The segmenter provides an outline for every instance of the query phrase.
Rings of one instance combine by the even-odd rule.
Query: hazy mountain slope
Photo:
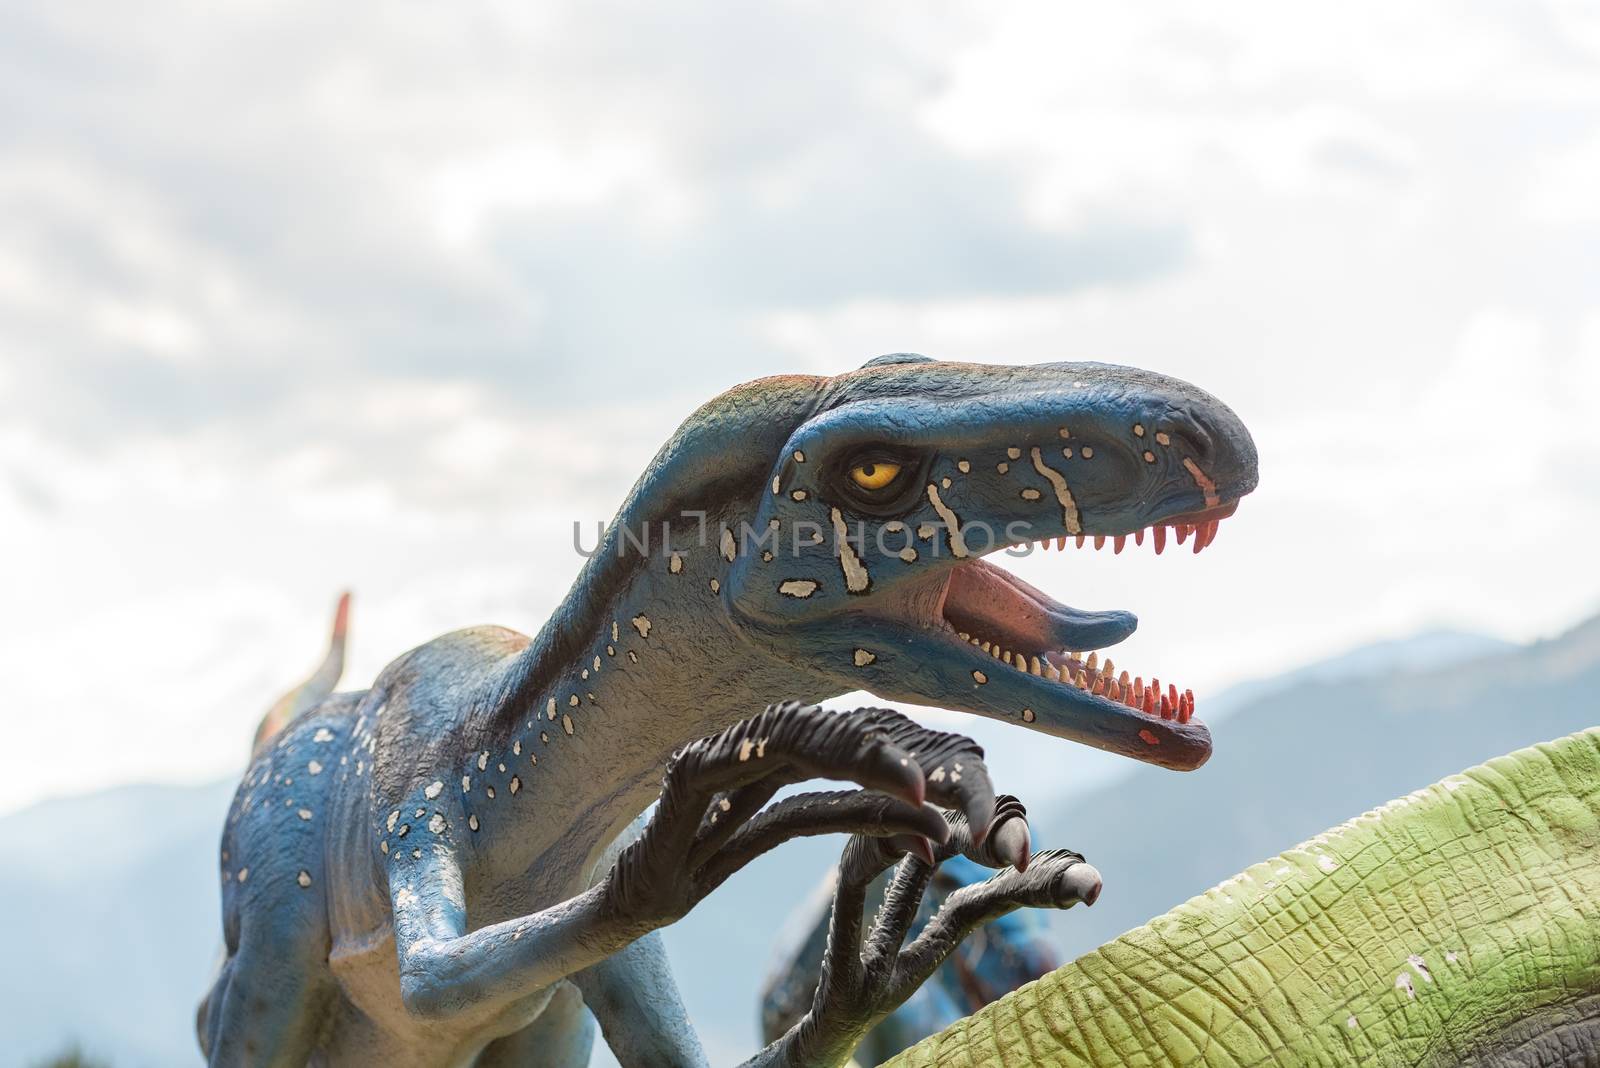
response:
[[[134,786],[34,806],[6,818],[11,844],[0,877],[0,899],[7,903],[11,944],[21,964],[0,970],[0,1064],[29,1065],[77,1040],[89,1052],[111,1059],[118,1068],[199,1063],[193,1037],[193,1011],[221,946],[215,848],[233,784],[218,783],[200,787]]]
[[[1234,712],[1215,730],[1216,754],[1198,773],[1178,774],[1141,766],[1122,781],[1047,812],[1032,812],[1038,841],[1078,848],[1105,876],[1105,891],[1093,910],[1074,910],[1057,918],[1065,956],[1073,958],[1250,865],[1357,813],[1499,754],[1600,722],[1600,623],[1597,618],[1555,639],[1435,670],[1332,683],[1309,682],[1270,694]]]

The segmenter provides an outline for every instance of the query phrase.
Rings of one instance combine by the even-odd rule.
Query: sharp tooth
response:
[[[1091,673],[1097,669],[1098,661],[1098,657],[1096,652],[1091,651],[1086,662],[1086,666]]]
[[[1085,535],[1081,534],[1075,535],[1076,547],[1080,549],[1085,545]]]
[[[1153,690],[1146,690],[1144,695],[1143,704],[1143,711],[1147,714],[1154,715],[1156,710]]]
[[[1197,555],[1203,550],[1207,542],[1207,524],[1201,524],[1194,529],[1194,536],[1193,553]]]
[[[1124,549],[1126,542],[1126,535],[1117,535],[1114,539],[1114,554],[1120,554]]]
[[[1047,661],[1044,666],[1045,676],[1053,681],[1061,682],[1061,673],[1055,667]]]
[[[1089,685],[1086,673],[1080,670],[1075,679],[1075,685],[1081,689],[1087,690]]]
[[[958,632],[959,638],[964,641],[968,641],[972,639],[969,634],[964,632]]]
[[[1104,695],[1105,687],[1105,677],[1101,676],[1096,678],[1093,684],[1091,692],[1097,695]]]
[[[1163,694],[1160,701],[1159,711],[1162,719],[1169,720],[1173,719],[1175,714],[1175,710],[1167,695]]]
[[[1102,549],[1105,543],[1106,539],[1104,535],[1095,535],[1093,539],[1094,541],[1094,548],[1098,550]]]
[[[996,645],[991,649],[991,655],[996,659],[1000,659],[1005,651]]]
[[[1000,655],[1000,659],[1009,666],[1011,662],[1011,658],[1012,654],[1008,651],[1002,651]]]
[[[982,642],[980,647],[983,652],[987,654],[991,652],[992,647],[989,641]]]
[[[1170,701],[1174,708],[1178,707],[1179,701],[1179,695],[1174,684],[1169,684],[1168,695]]]
[[[1176,524],[1174,529],[1176,533],[1176,539],[1179,545],[1184,544],[1189,532],[1189,528],[1187,524]]]
[[[1142,528],[1135,532],[1133,536],[1136,546],[1142,546],[1146,529]]]
[[[1058,551],[1064,551],[1066,546],[1067,538],[1064,534],[1055,539],[1055,546]]]
[[[1029,669],[1031,674],[1038,676],[1042,676],[1041,664],[1038,656],[1032,656],[1029,661]]]
[[[1118,677],[1119,685],[1125,690],[1129,688],[1130,684],[1130,679],[1129,672],[1123,670]]]
[[[970,644],[975,646],[982,647],[979,639],[974,637],[969,639]]]
[[[1120,701],[1122,697],[1121,691],[1116,680],[1114,678],[1107,688],[1106,696],[1113,701]]]
[[[1115,677],[1116,672],[1112,660],[1108,657],[1104,663],[1101,670],[1104,675],[1109,678]]]
[[[1157,555],[1161,554],[1164,549],[1166,541],[1166,527],[1157,525],[1153,529],[1153,538],[1154,550]]]

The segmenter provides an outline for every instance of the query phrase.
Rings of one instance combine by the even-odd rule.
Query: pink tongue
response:
[[[1055,627],[1043,607],[1025,592],[1032,588],[983,561],[972,561],[954,568],[947,588],[944,609],[945,618],[958,630],[998,641],[1007,648],[1027,654],[1052,648]]]

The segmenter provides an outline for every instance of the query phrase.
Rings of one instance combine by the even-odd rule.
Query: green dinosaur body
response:
[[[891,1063],[899,1066],[1148,1065],[1578,1066],[1600,1064],[1600,728],[1505,755],[1367,813],[1246,871],[926,1040]]]

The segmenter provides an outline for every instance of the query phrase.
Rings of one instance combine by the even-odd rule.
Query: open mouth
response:
[[[1178,769],[1197,767],[1210,756],[1210,734],[1196,717],[1194,692],[1156,674],[1117,665],[1103,650],[1130,636],[1136,624],[1132,616],[1122,612],[1090,613],[1070,608],[994,564],[975,559],[961,562],[949,571],[933,620],[950,637],[966,645],[974,661],[970,676],[981,690],[993,682],[1023,683],[1038,705],[1022,708],[1023,721],[1048,728],[1059,718],[1059,733]],[[1064,550],[1070,545],[1120,552],[1149,543],[1156,554],[1175,546],[1199,553],[1215,541],[1220,522],[1236,511],[1237,500],[1173,516],[1127,534],[1063,536],[1032,542],[1043,549]],[[1067,720],[1065,706],[1071,706],[1070,720],[1091,720],[1079,728]]]

